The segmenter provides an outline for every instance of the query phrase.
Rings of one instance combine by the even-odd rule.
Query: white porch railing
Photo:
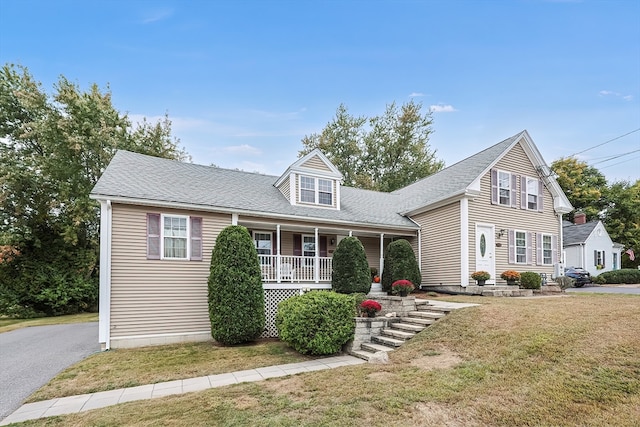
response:
[[[312,257],[281,255],[258,255],[260,262],[263,282],[268,283],[274,283],[288,282],[292,283],[309,282],[314,283],[327,282],[331,282],[332,268],[332,258],[328,257]]]

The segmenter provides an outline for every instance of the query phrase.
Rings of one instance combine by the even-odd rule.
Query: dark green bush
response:
[[[263,332],[265,325],[265,313],[264,294],[261,278],[261,271],[256,250],[250,235],[245,227],[239,226],[228,226],[218,235],[212,255],[210,274],[208,282],[208,292],[209,310],[212,337],[217,341],[229,345],[238,344],[255,340]]]
[[[356,313],[353,295],[347,295],[326,291],[313,291],[299,296],[295,296],[281,302],[278,306],[278,311],[276,315],[276,325],[280,339],[302,354],[321,355],[326,355],[338,353],[344,344],[353,338],[355,329],[354,317]]]
[[[355,237],[346,237],[340,241],[333,255],[332,261],[333,265],[332,285],[332,289],[339,293],[369,293],[371,286],[371,271],[369,268],[364,247],[360,241]]]
[[[384,259],[384,263],[382,279],[382,290],[390,294],[392,283],[397,280],[404,279],[411,281],[417,290],[421,283],[421,274],[415,254],[409,242],[403,238],[392,242],[387,246],[387,250]]]
[[[598,275],[597,278],[600,281],[597,283],[608,284],[636,284],[640,283],[640,270],[636,269],[621,269],[617,270],[605,272]]]
[[[528,271],[521,273],[520,287],[526,289],[541,289],[541,275],[535,272]]]

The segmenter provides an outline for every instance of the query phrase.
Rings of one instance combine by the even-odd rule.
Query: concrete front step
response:
[[[442,307],[430,305],[417,305],[416,308],[420,311],[427,311],[445,314],[451,313],[452,309],[448,307]]]
[[[372,342],[374,343],[396,348],[402,346],[400,345],[404,344],[405,340],[393,338],[388,336],[381,335],[379,336],[375,336],[371,337]]]
[[[362,343],[361,346],[361,350],[367,351],[373,353],[380,351],[391,352],[389,351],[393,351],[396,349],[394,347],[386,346],[387,345],[378,344],[371,342],[373,343]]]
[[[413,324],[409,323],[400,322],[396,322],[389,325],[393,329],[398,329],[404,331],[413,332],[415,333],[420,332],[426,328],[426,326]]]
[[[348,353],[350,354],[361,359],[368,361],[370,360],[370,358],[374,353],[362,350],[352,350]]]
[[[443,317],[447,315],[445,313],[430,311],[413,311],[408,313],[408,316],[411,317],[419,318],[438,319]]]
[[[413,332],[409,332],[391,328],[386,328],[381,330],[381,335],[398,339],[405,340],[411,339],[416,334]]]

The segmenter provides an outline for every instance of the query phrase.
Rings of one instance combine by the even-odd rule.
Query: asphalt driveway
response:
[[[603,286],[587,286],[580,288],[570,288],[566,289],[567,292],[582,293],[586,292],[593,293],[606,293],[625,294],[629,294],[640,295],[640,283],[635,285],[617,285]]]
[[[98,342],[98,322],[30,327],[20,329],[0,334],[0,421],[18,408],[26,398],[60,372],[71,365],[100,350]]]

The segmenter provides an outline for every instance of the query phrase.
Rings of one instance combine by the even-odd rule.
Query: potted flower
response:
[[[477,285],[480,286],[484,286],[485,282],[490,279],[490,275],[491,274],[486,271],[477,271],[473,273],[472,272],[471,276],[473,279],[477,281]]]
[[[519,282],[520,278],[520,273],[516,271],[512,270],[507,270],[501,273],[501,279],[506,280],[508,285],[515,285],[518,280]]]
[[[377,301],[371,300],[364,300],[360,305],[360,309],[361,313],[367,315],[364,317],[368,317],[372,318],[375,317],[377,312],[381,310],[381,306]]]
[[[392,293],[397,294],[402,297],[407,296],[410,292],[414,290],[415,288],[412,282],[403,278],[392,283]]]

